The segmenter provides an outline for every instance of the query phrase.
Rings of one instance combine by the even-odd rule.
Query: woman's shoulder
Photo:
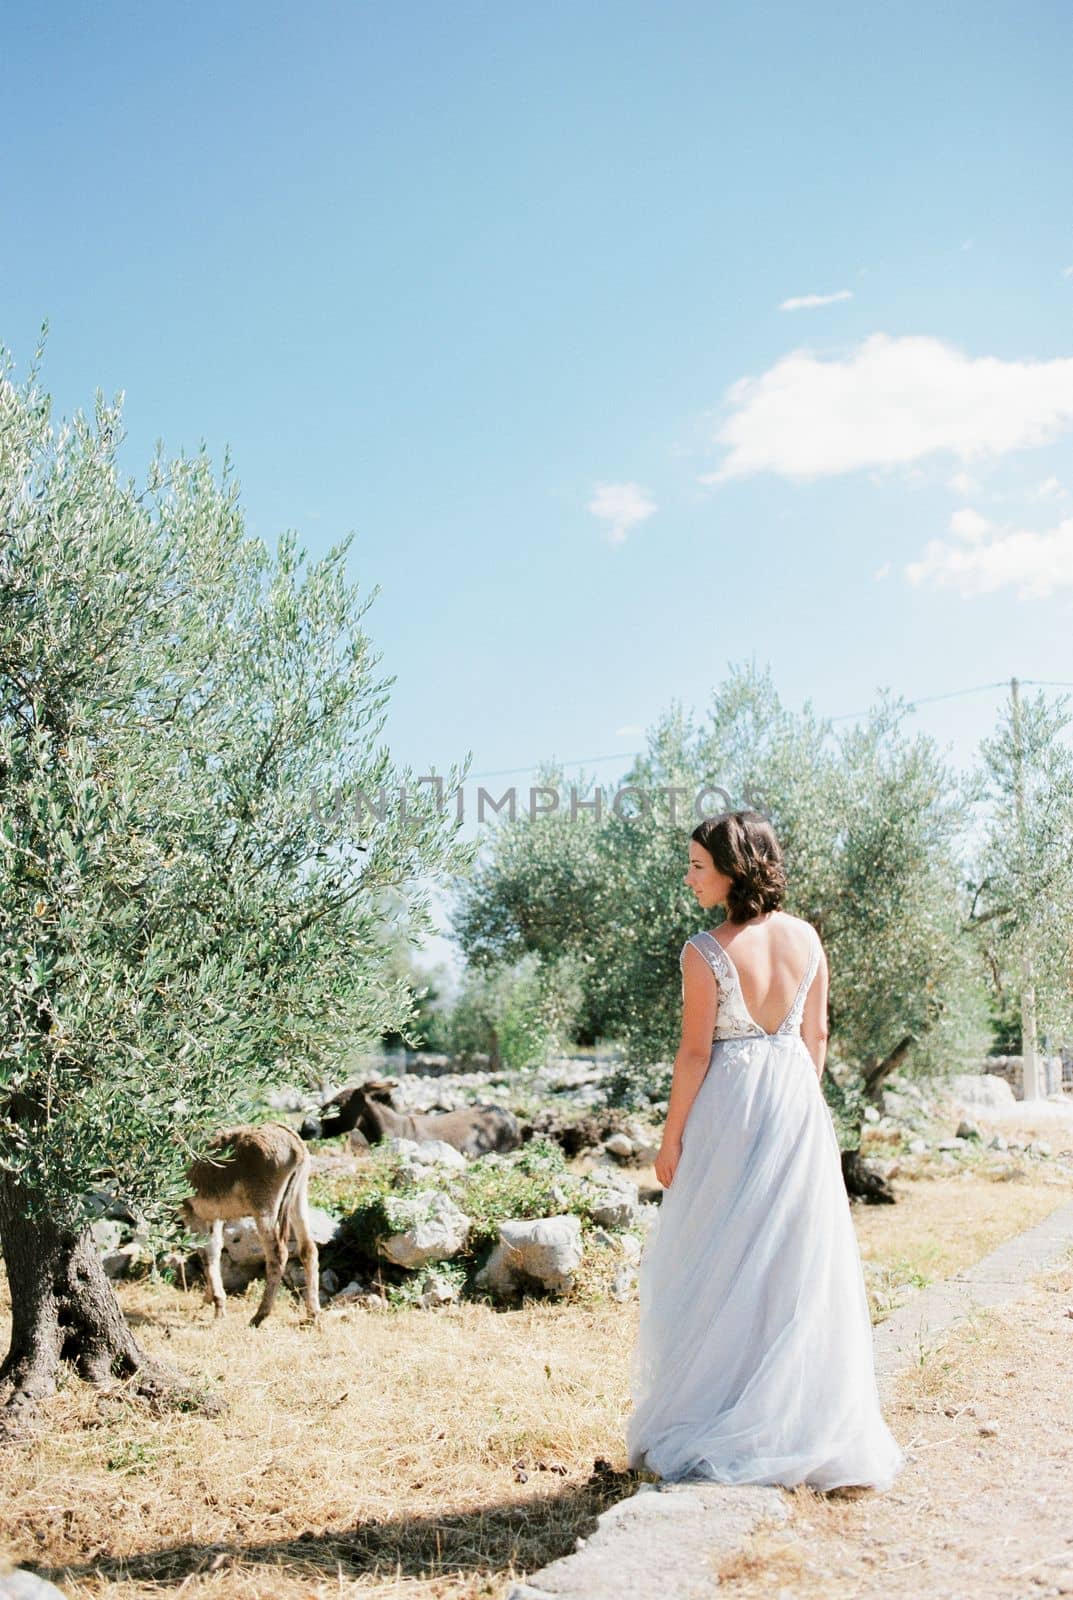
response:
[[[784,927],[794,926],[815,933],[815,929],[809,921],[778,908],[765,916],[758,916],[745,923],[732,926],[745,928],[766,922],[769,927],[773,924]],[[720,943],[724,942],[718,936],[720,929],[726,929],[728,925],[725,920],[717,929],[705,930],[702,935],[696,935],[692,937],[702,937]]]
[[[775,914],[781,919],[783,927],[792,929],[795,937],[799,938],[803,935],[807,936],[809,941],[819,946],[820,941],[818,932],[813,924],[806,918],[800,917],[781,910]]]
[[[813,924],[806,919],[784,911],[780,908],[769,914],[766,919],[758,917],[752,921],[758,924],[766,920],[767,927],[773,931],[773,923],[780,933],[784,930],[792,933],[792,939],[800,940],[803,935],[822,948],[818,933]],[[683,954],[691,943],[700,954],[705,955],[713,944],[725,951],[729,940],[719,937],[720,930],[726,930],[728,925],[725,920],[716,929],[702,930],[690,936],[683,948]],[[741,927],[748,928],[751,923],[744,923]]]

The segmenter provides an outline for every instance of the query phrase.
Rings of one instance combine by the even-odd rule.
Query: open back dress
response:
[[[808,924],[810,957],[790,1011],[775,1032],[769,1034],[748,1014],[734,961],[710,932],[690,938],[713,973],[720,997],[709,1066],[685,1123],[680,1160],[644,1247],[640,1268],[640,1323],[632,1370],[633,1408],[626,1427],[629,1463],[670,1481],[705,1479],[722,1483],[809,1484],[822,1490],[850,1484],[888,1488],[905,1461],[883,1418],[876,1384],[870,1314],[833,1122],[799,1025],[821,954],[818,934]]]

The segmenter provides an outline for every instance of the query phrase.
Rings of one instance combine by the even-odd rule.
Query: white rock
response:
[[[563,1293],[572,1286],[573,1276],[582,1259],[581,1227],[579,1218],[571,1214],[532,1220],[512,1220],[500,1224],[500,1239],[486,1265],[477,1278],[478,1287],[486,1289],[495,1295],[506,1298],[535,1283],[551,1293]]]
[[[0,1600],[64,1600],[62,1592],[51,1583],[22,1568],[0,1572]]]
[[[332,1297],[335,1304],[344,1304],[359,1301],[367,1294],[366,1286],[358,1280],[351,1280]]]
[[[880,1118],[880,1113],[874,1105],[869,1105],[864,1108],[864,1120],[871,1124],[879,1123]]]
[[[954,1099],[966,1105],[982,1110],[1001,1110],[1015,1104],[1015,1098],[1012,1087],[1005,1079],[993,1074],[960,1074],[952,1077],[949,1084],[949,1090]]]
[[[235,1267],[253,1266],[264,1263],[264,1255],[259,1236],[253,1218],[243,1218],[236,1221],[225,1222],[223,1229],[223,1256]]]
[[[90,1224],[90,1231],[98,1249],[103,1252],[113,1252],[118,1250],[124,1229],[123,1225],[120,1221],[105,1218],[101,1218]]]
[[[252,1218],[243,1218],[223,1224],[223,1259],[238,1268],[263,1266],[264,1254],[257,1228]],[[317,1246],[326,1245],[334,1239],[339,1229],[339,1222],[322,1208],[311,1206],[309,1210],[310,1231]],[[292,1229],[289,1241],[289,1251],[293,1256],[297,1252],[298,1242]]]
[[[397,1265],[409,1268],[419,1267],[429,1261],[450,1259],[464,1247],[470,1229],[470,1220],[448,1196],[438,1191],[424,1190],[412,1199],[393,1202],[393,1214],[402,1224],[398,1232],[380,1241],[378,1248],[380,1254]]]
[[[908,1143],[908,1150],[910,1154],[917,1155],[923,1155],[927,1153],[928,1147],[926,1140],[918,1136],[911,1139]]]
[[[458,1300],[458,1290],[456,1284],[443,1275],[435,1274],[426,1279],[420,1299],[421,1306],[430,1309],[453,1303]]]
[[[220,1266],[221,1281],[226,1295],[241,1294],[251,1282],[263,1272],[263,1261],[236,1265],[225,1252],[221,1257]]]
[[[604,1143],[604,1149],[612,1155],[623,1159],[627,1159],[634,1154],[634,1142],[626,1133],[619,1132],[610,1136]]]
[[[596,1163],[588,1175],[589,1183],[602,1190],[611,1189],[633,1197],[637,1195],[637,1184],[615,1161],[608,1161],[605,1157]]]
[[[309,1222],[311,1235],[318,1246],[323,1246],[333,1241],[338,1233],[340,1225],[338,1220],[325,1210],[316,1206],[309,1206]],[[297,1249],[297,1242],[292,1231],[290,1248]]]
[[[593,1222],[604,1228],[622,1229],[635,1225],[640,1218],[640,1206],[636,1189],[629,1193],[619,1189],[590,1188],[586,1197],[586,1208]]]
[[[442,1166],[458,1170],[465,1169],[468,1165],[466,1157],[452,1146],[441,1140],[412,1141],[400,1138],[393,1138],[387,1142],[390,1148],[412,1165],[417,1167]]]
[[[623,1261],[616,1270],[610,1290],[611,1298],[619,1303],[624,1303],[634,1298],[637,1286],[637,1272],[636,1267]]]
[[[133,1263],[141,1256],[140,1247],[135,1243],[129,1243],[116,1250],[104,1252],[102,1263],[106,1276],[111,1280],[115,1281],[126,1277]]]

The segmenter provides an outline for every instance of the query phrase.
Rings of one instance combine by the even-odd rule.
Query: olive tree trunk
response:
[[[90,1230],[73,1231],[53,1223],[46,1214],[28,1206],[26,1194],[9,1174],[0,1174],[0,1239],[9,1285],[12,1313],[10,1348],[0,1368],[0,1384],[11,1387],[6,1402],[7,1413],[29,1409],[55,1391],[62,1366],[68,1364],[89,1383],[102,1386],[124,1382],[139,1395],[214,1410],[215,1402],[196,1393],[180,1373],[148,1359],[135,1340],[104,1271]]]

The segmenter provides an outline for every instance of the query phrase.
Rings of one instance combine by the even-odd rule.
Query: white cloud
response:
[[[1067,492],[1057,477],[1052,475],[1040,483],[1035,490],[1035,498],[1042,500],[1052,500],[1065,499]]]
[[[636,737],[643,736],[644,730],[640,725],[625,725],[615,730],[616,737]]]
[[[955,511],[950,518],[950,531],[956,536],[970,543],[975,543],[991,530],[991,523],[972,508],[966,507]]]
[[[731,413],[715,437],[728,452],[721,468],[700,481],[717,482],[767,471],[802,480],[868,468],[904,466],[941,450],[965,460],[1045,444],[1073,424],[1073,357],[1046,361],[1009,361],[991,357],[972,358],[939,339],[923,336],[894,337],[875,333],[844,359],[822,360],[809,350],[792,351],[760,377],[740,380],[726,394]]]
[[[923,559],[907,566],[905,572],[910,582],[954,589],[962,596],[972,596],[1014,587],[1020,599],[1043,598],[1060,586],[1073,586],[1073,517],[1049,531],[1011,530],[988,539],[975,537],[967,548],[935,539],[928,544]]]
[[[885,579],[889,576],[891,569],[891,563],[889,560],[884,562],[873,572],[872,576],[874,581],[881,581]]]
[[[594,496],[587,508],[593,516],[609,523],[608,538],[613,543],[622,542],[631,529],[650,517],[658,508],[642,488],[634,482],[614,484],[602,484],[597,486]]]
[[[825,294],[809,294],[802,296],[788,298],[781,303],[779,309],[790,312],[803,309],[814,309],[853,298],[852,291],[843,289],[836,292]]]
[[[947,481],[947,487],[957,494],[964,496],[975,496],[981,494],[981,488],[977,481],[964,471],[960,471],[953,474]]]
[[[1063,276],[1067,278],[1073,278],[1073,264],[1064,268]]]

